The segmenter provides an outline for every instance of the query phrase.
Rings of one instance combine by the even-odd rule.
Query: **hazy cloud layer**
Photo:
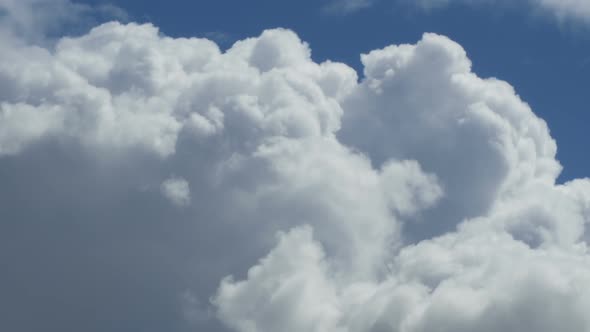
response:
[[[580,19],[586,21],[590,20],[590,2],[583,0],[527,0],[522,3],[526,3],[534,9],[539,9],[555,15],[557,17],[561,19],[568,18]],[[461,2],[466,4],[475,5],[485,4],[488,5],[513,5],[515,4],[504,0],[419,0],[414,2],[426,8],[434,8],[447,5],[453,3],[457,3]]]
[[[4,38],[11,36],[21,40],[27,40],[50,47],[52,42],[61,36],[62,32],[66,30],[70,33],[79,33],[86,30],[101,21],[112,20],[128,21],[129,17],[123,9],[111,4],[102,4],[92,5],[73,2],[69,0],[0,0],[0,34]]]
[[[345,14],[353,12],[367,8],[373,5],[377,0],[335,0],[337,1],[332,1],[327,4],[324,9],[327,13],[336,14]]]
[[[443,36],[427,33],[415,45],[394,45],[362,55],[363,78],[345,64],[312,61],[310,47],[291,31],[277,28],[238,42],[223,53],[212,40],[164,37],[155,26],[113,23],[102,24],[84,35],[59,39],[52,47],[43,47],[33,38],[13,35],[1,38],[0,71],[0,247],[2,266],[0,312],[9,313],[0,322],[0,329],[13,331],[56,330],[113,331],[329,331],[418,332],[447,331],[589,331],[590,277],[587,225],[590,219],[590,180],[584,179],[556,185],[561,166],[555,158],[557,147],[547,127],[505,81],[478,78],[461,46]]]
[[[521,1],[499,0],[395,0],[389,2],[394,2],[416,6],[427,10],[431,10],[447,6],[452,4],[475,5],[482,5],[504,9],[511,7],[526,5],[528,10],[551,14],[560,20],[568,19],[572,19],[590,23],[590,3],[586,0],[527,0]],[[380,0],[334,0],[327,7],[331,12],[338,13],[349,13],[364,9],[373,5]],[[388,0],[381,0],[384,2]]]

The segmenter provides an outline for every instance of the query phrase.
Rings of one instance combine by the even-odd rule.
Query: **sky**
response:
[[[484,0],[198,1],[0,0],[0,330],[19,332],[46,331],[127,332],[221,332],[310,331],[325,332],[590,331],[590,250],[590,158],[586,155],[590,58],[590,2],[583,0]]]

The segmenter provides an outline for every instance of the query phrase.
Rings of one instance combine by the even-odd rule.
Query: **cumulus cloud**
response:
[[[61,38],[48,48],[4,38],[0,61],[0,144],[1,197],[7,209],[0,209],[0,240],[2,252],[20,252],[21,258],[7,261],[6,298],[17,304],[3,306],[13,318],[0,324],[5,330],[35,329],[24,313],[51,311],[36,322],[59,330],[113,331],[112,320],[129,330],[183,331],[194,327],[209,331],[393,331],[416,332],[447,331],[588,331],[590,324],[585,311],[590,304],[590,279],[587,224],[590,220],[590,180],[555,183],[562,167],[556,159],[557,146],[547,126],[505,81],[477,76],[462,46],[443,36],[427,33],[416,44],[394,45],[362,55],[363,77],[343,63],[312,61],[311,48],[292,31],[278,28],[237,42],[225,52],[207,39],[166,37],[155,26],[110,22],[79,36]],[[34,298],[38,292],[62,300],[63,309]],[[80,305],[82,293],[93,305]],[[80,319],[67,320],[73,311]]]
[[[387,256],[375,256],[386,269],[377,269],[360,276],[347,268],[333,264],[333,256],[325,250],[321,236],[315,238],[310,227],[297,228],[281,236],[275,249],[250,270],[244,280],[224,279],[215,300],[221,318],[237,331],[271,331],[281,324],[288,331],[506,331],[541,330],[585,331],[590,328],[589,322],[582,313],[589,300],[587,294],[577,292],[588,287],[590,276],[584,267],[587,262],[588,179],[556,186],[555,181],[561,167],[555,158],[556,146],[544,122],[536,116],[507,83],[493,79],[481,79],[471,72],[471,63],[459,45],[442,36],[427,34],[415,45],[400,45],[374,51],[362,57],[365,70],[363,80],[342,103],[344,110],[342,128],[337,134],[341,142],[365,153],[374,167],[386,167],[388,160],[410,159],[430,174],[436,174],[437,186],[428,190],[436,205],[420,204],[412,217],[399,212],[405,201],[397,201],[397,212],[390,220],[401,224],[401,237],[398,244],[386,248]],[[403,194],[404,200],[423,191],[412,185],[415,194]],[[257,305],[244,305],[250,299]],[[313,315],[322,311],[321,320]]]

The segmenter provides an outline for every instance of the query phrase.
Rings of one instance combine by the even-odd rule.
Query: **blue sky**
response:
[[[341,61],[361,71],[360,54],[392,44],[413,43],[420,39],[424,32],[433,32],[445,35],[458,42],[464,47],[473,63],[474,70],[480,77],[496,77],[509,82],[538,115],[547,121],[554,137],[559,142],[558,158],[564,166],[560,181],[589,176],[590,156],[585,152],[587,139],[586,126],[590,119],[588,87],[590,83],[590,30],[585,21],[577,19],[559,19],[547,12],[538,12],[523,4],[510,6],[493,4],[476,5],[452,4],[448,7],[423,10],[410,4],[393,1],[380,1],[367,8],[345,13],[326,10],[331,4],[325,1],[281,1],[263,0],[250,2],[234,0],[204,1],[156,1],[122,0],[113,3],[127,12],[133,21],[154,23],[168,36],[203,36],[214,39],[223,47],[229,47],[235,40],[256,36],[265,29],[280,27],[292,29],[311,45],[313,58],[317,61],[331,60]],[[105,3],[98,0],[85,1],[94,5]]]

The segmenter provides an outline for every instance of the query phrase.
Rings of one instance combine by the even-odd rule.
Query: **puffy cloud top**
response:
[[[3,93],[1,154],[14,153],[38,139],[59,133],[63,136],[73,137],[95,148],[139,147],[164,157],[174,153],[176,140],[182,130],[203,137],[221,133],[224,127],[230,126],[238,144],[247,144],[265,136],[282,135],[296,137],[327,134],[338,129],[341,109],[335,99],[355,82],[354,71],[341,65],[329,63],[318,65],[310,61],[308,48],[292,31],[266,31],[260,38],[239,42],[223,55],[212,41],[201,39],[175,39],[159,36],[158,30],[150,25],[108,23],[92,30],[89,34],[76,38],[64,38],[58,42],[53,53],[34,46],[13,46],[1,55],[5,67],[1,79],[3,85],[13,86]]]

